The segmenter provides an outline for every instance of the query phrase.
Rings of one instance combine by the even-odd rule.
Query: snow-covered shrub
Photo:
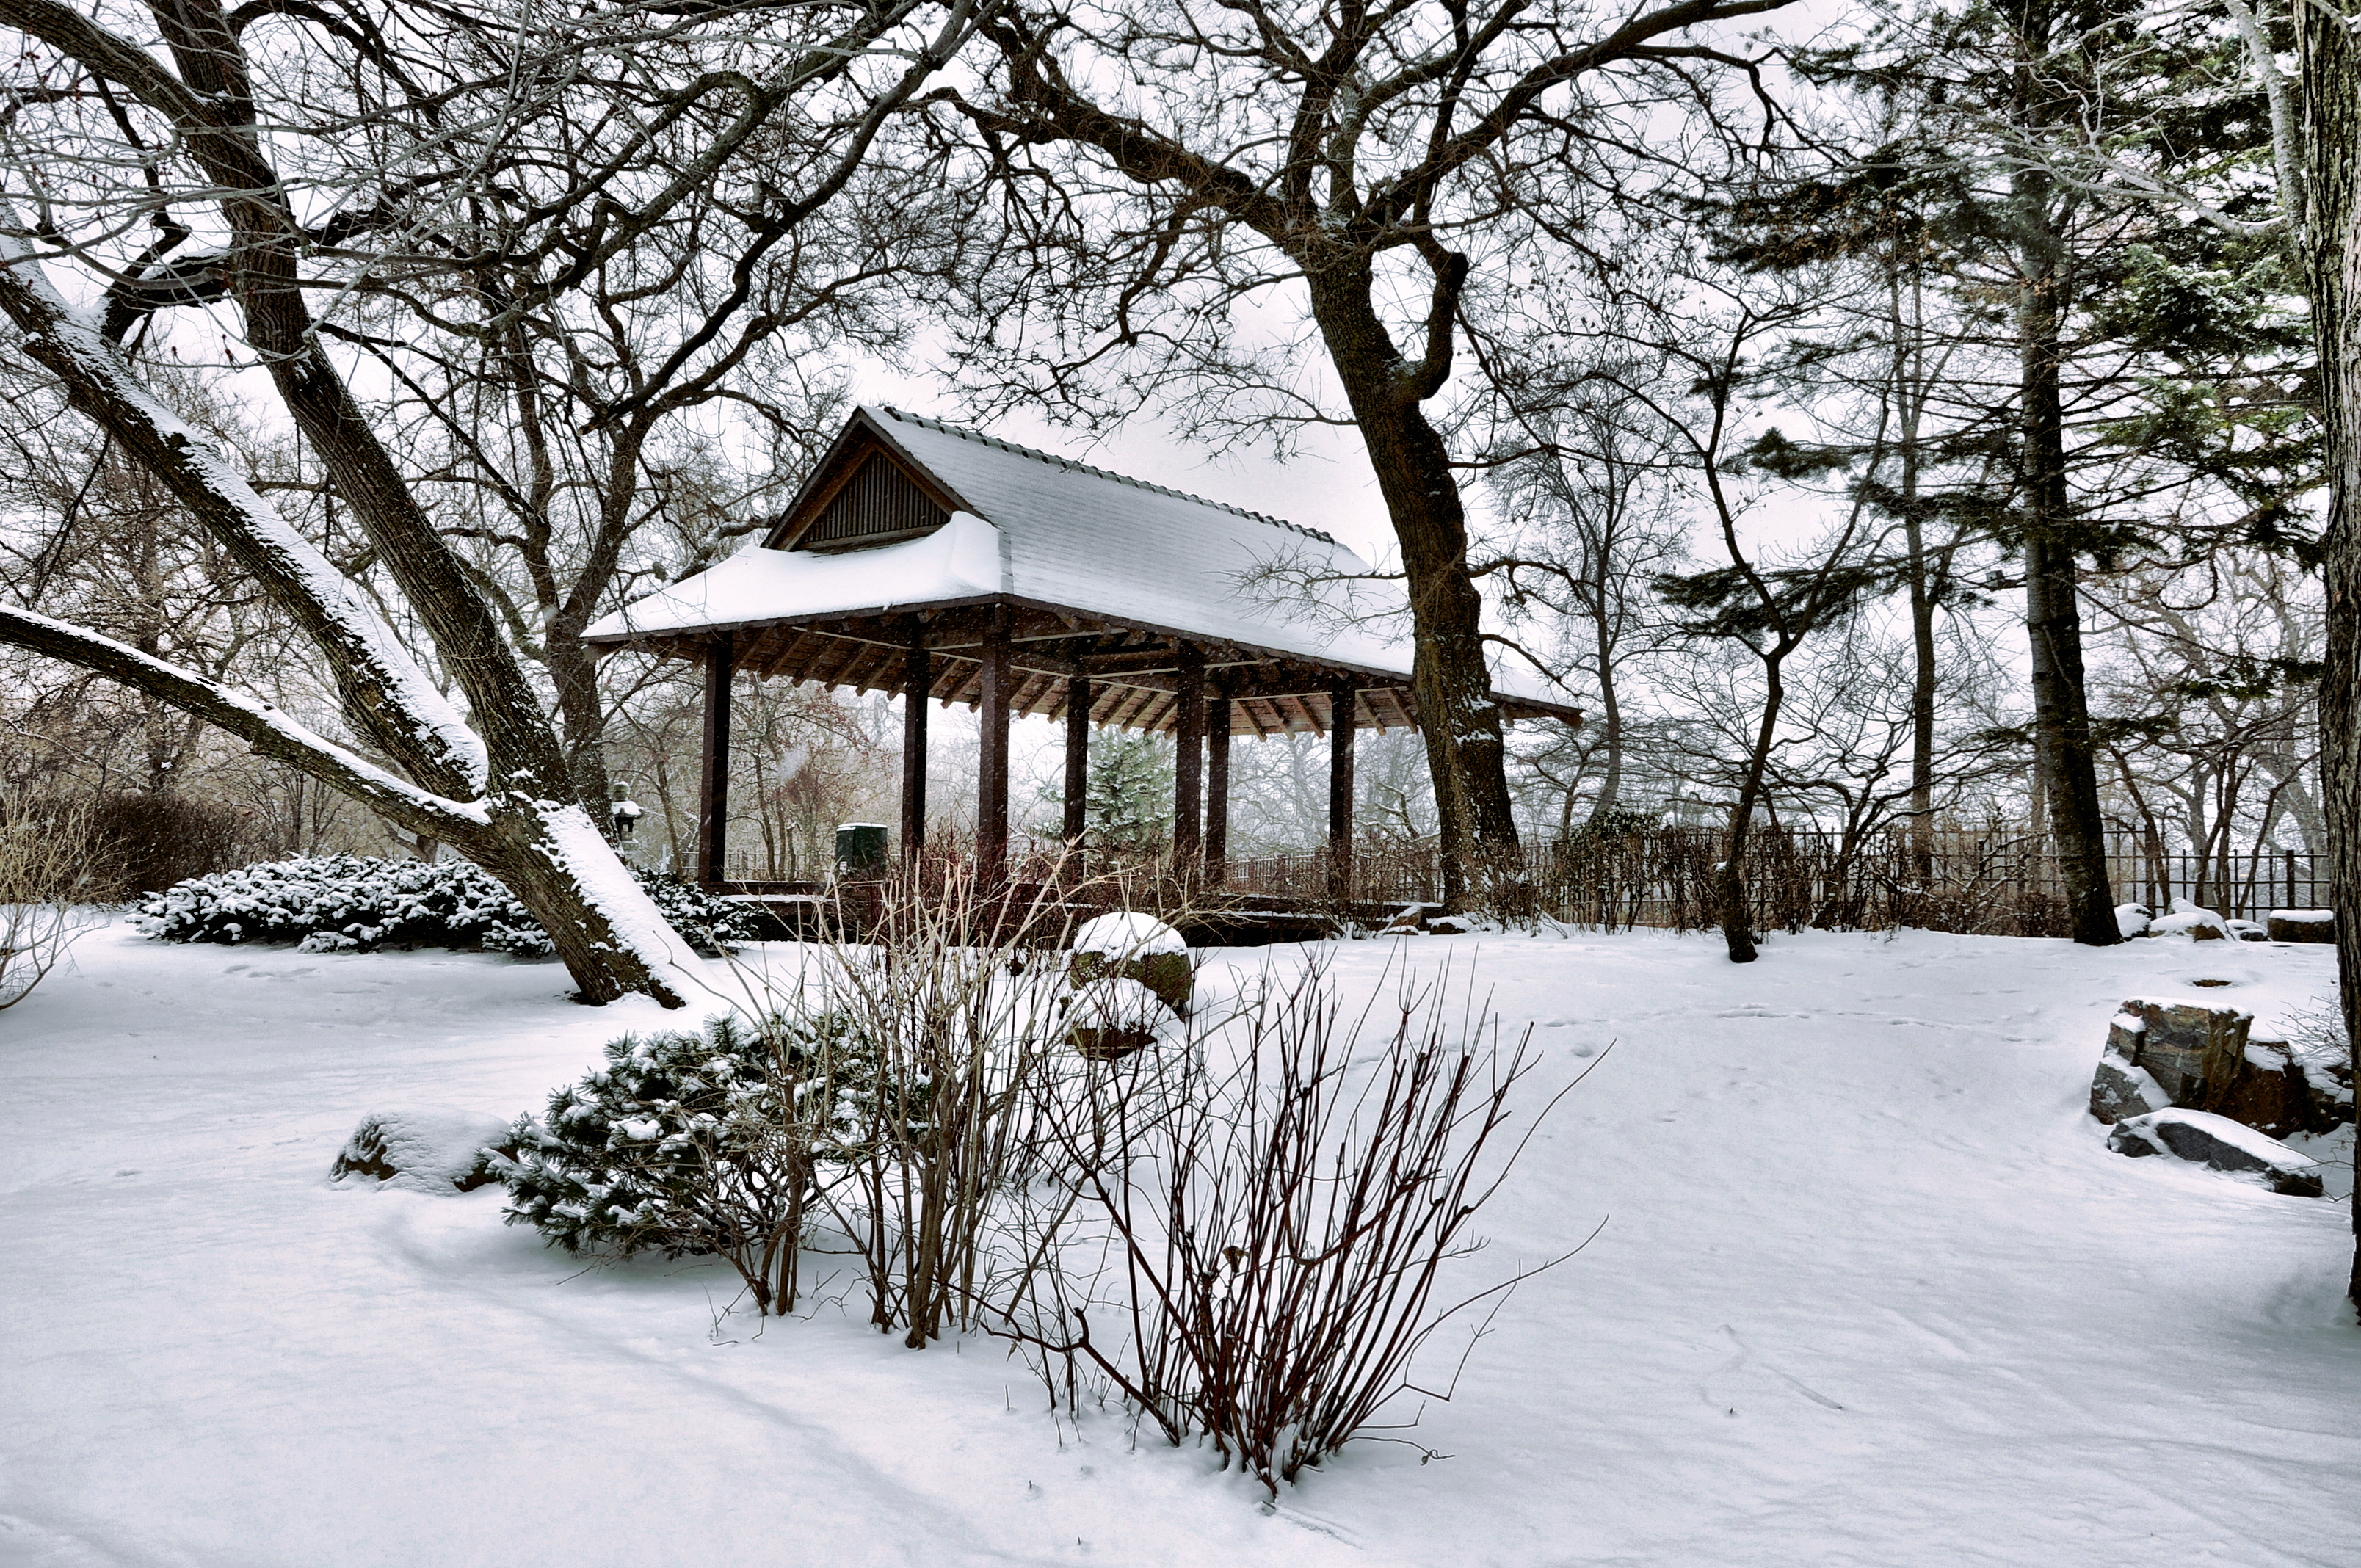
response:
[[[521,1117],[511,1133],[517,1155],[494,1166],[511,1193],[504,1222],[530,1226],[571,1254],[624,1257],[650,1248],[668,1256],[718,1253],[739,1271],[762,1310],[788,1311],[796,1292],[796,1260],[824,1160],[837,1168],[854,1157],[849,1102],[854,1084],[872,1079],[873,1056],[842,1016],[771,1017],[752,1025],[730,1015],[709,1019],[702,1032],[624,1036],[605,1047],[607,1066],[552,1093],[543,1118]]]
[[[391,861],[351,854],[265,862],[183,882],[141,903],[134,923],[152,938],[181,942],[300,943],[305,951],[364,951],[380,948],[478,948],[526,957],[545,957],[554,949],[545,931],[501,883],[471,862]],[[752,936],[752,916],[741,907],[661,873],[637,869],[633,873],[674,927],[703,948],[741,941]]]

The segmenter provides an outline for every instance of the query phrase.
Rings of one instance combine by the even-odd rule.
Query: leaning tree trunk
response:
[[[1479,885],[1493,891],[1519,878],[1519,837],[1506,776],[1505,725],[1494,696],[1481,622],[1482,601],[1468,568],[1466,513],[1446,446],[1421,409],[1422,389],[1370,302],[1373,280],[1367,257],[1356,254],[1323,269],[1307,269],[1312,310],[1364,440],[1401,550],[1414,633],[1413,690],[1436,791],[1448,899],[1473,872]]]
[[[334,675],[345,717],[367,745],[396,763],[405,779],[313,732],[265,705],[131,646],[35,614],[0,605],[0,639],[106,675],[223,729],[367,805],[421,837],[449,841],[501,880],[545,927],[587,1002],[603,1003],[637,991],[675,1007],[684,1003],[685,951],[581,808],[553,732],[505,644],[478,640],[489,619],[479,598],[469,607],[440,603],[422,614],[448,660],[456,647],[478,657],[465,675],[476,728],[467,726],[362,596],[238,474],[148,390],[113,344],[58,294],[23,247],[9,246],[0,267],[0,312],[16,325],[23,352],[58,376],[69,403],[163,484],[308,636]],[[348,459],[330,471],[393,518],[389,533],[399,540],[416,506],[406,491],[390,498],[382,487],[398,483],[345,389],[322,357],[282,369],[297,385],[290,403],[307,432],[323,413]],[[433,598],[445,574],[423,541],[407,538],[406,585]]]
[[[2328,446],[2331,496],[2323,559],[2327,612],[2327,652],[2322,691],[2323,810],[2331,860],[2343,1017],[2361,1068],[2361,46],[2334,7],[2297,5],[2296,18],[2305,114],[2303,159],[2310,199],[2301,222]],[[2353,1204],[2356,1247],[2347,1294],[2361,1306],[2361,1200]]]
[[[2038,173],[2020,175],[2027,217],[2018,307],[2021,360],[2020,455],[2025,513],[2026,620],[2030,650],[2036,743],[2052,795],[2051,824],[2069,904],[2074,941],[2103,947],[2121,940],[2104,858],[2103,822],[2086,693],[2076,560],[2071,540],[2059,382],[2062,280],[2058,247],[2043,208],[2046,188]]]

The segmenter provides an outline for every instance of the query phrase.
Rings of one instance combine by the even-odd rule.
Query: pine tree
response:
[[[1153,855],[1165,851],[1170,840],[1174,806],[1175,757],[1172,740],[1159,735],[1116,731],[1094,736],[1085,789],[1086,841],[1092,849],[1125,854]],[[1052,813],[1047,825],[1034,830],[1053,840],[1061,835],[1063,791],[1044,785],[1038,798]]]

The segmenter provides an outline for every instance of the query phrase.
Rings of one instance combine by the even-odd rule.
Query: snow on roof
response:
[[[825,553],[757,546],[598,620],[585,635],[594,642],[977,601],[995,597],[1212,643],[1227,644],[1407,681],[1411,674],[1410,617],[1401,582],[1370,576],[1370,566],[1328,534],[874,404],[855,415],[966,508],[941,529],[917,540]],[[1570,711],[1569,700],[1530,672],[1495,669],[1500,695]],[[1285,588],[1254,587],[1252,577],[1278,572]]]

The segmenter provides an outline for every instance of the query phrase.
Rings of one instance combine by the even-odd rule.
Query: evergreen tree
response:
[[[1126,731],[1103,731],[1093,736],[1085,791],[1085,842],[1093,850],[1127,854],[1161,854],[1170,845],[1172,827],[1176,765],[1174,742],[1167,736]],[[1044,784],[1038,797],[1053,815],[1035,832],[1052,840],[1060,837],[1064,792]]]

